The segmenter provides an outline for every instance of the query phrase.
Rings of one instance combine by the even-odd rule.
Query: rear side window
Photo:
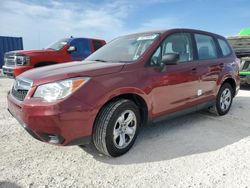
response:
[[[94,48],[95,51],[102,47],[102,42],[97,40],[93,40],[93,44]]]
[[[230,55],[231,53],[231,49],[226,41],[222,39],[218,39],[218,42],[221,49],[222,53],[224,57]]]
[[[200,60],[214,59],[217,58],[217,52],[215,43],[214,39],[210,36],[201,34],[195,34],[195,38],[197,46],[198,56]]]

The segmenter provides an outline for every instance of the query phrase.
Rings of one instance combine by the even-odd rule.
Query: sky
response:
[[[236,35],[243,28],[250,27],[250,7],[249,0],[105,0],[101,1],[97,0],[29,0],[0,0],[0,36],[8,36],[23,37],[24,49],[41,49],[62,38],[73,36],[74,37],[87,37],[100,38],[109,41],[114,38],[122,35],[144,31],[153,30],[175,28],[190,28],[199,29],[216,33],[225,36],[229,36]]]

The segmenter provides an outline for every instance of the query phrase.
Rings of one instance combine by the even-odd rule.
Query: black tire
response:
[[[109,103],[105,106],[102,109],[98,115],[95,122],[93,133],[93,141],[96,148],[102,153],[109,156],[116,157],[121,155],[127,152],[133,145],[137,136],[139,129],[141,121],[141,119],[138,107],[135,103],[129,100],[125,99],[119,99]],[[132,111],[134,116],[132,116],[136,118],[135,132],[132,139],[130,141],[127,146],[123,148],[119,148],[115,145],[114,136],[114,130],[117,125],[118,118],[127,111]],[[124,138],[126,140],[125,135]]]
[[[221,116],[222,116],[228,113],[231,107],[233,99],[234,95],[233,97],[234,93],[232,87],[229,83],[226,83],[222,85],[218,93],[216,98],[216,102],[215,105],[210,108],[209,109],[210,112],[216,115]],[[221,98],[224,91],[227,91],[225,90],[230,91],[231,99],[229,103],[229,106],[227,108],[223,109],[221,101]]]

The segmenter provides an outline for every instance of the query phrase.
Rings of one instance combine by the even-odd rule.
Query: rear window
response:
[[[101,41],[95,40],[93,40],[93,44],[94,48],[95,51],[102,47],[103,46]]]
[[[230,55],[231,53],[231,49],[226,41],[222,39],[218,39],[218,42],[221,49],[222,53],[224,57]]]
[[[199,59],[202,60],[213,59],[217,58],[217,51],[214,39],[210,36],[201,34],[195,34],[195,38],[197,46],[198,54]]]

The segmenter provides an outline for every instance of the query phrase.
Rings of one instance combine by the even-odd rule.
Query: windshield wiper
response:
[[[103,62],[107,62],[107,61],[100,59],[93,59],[95,60],[90,60],[92,61]]]

